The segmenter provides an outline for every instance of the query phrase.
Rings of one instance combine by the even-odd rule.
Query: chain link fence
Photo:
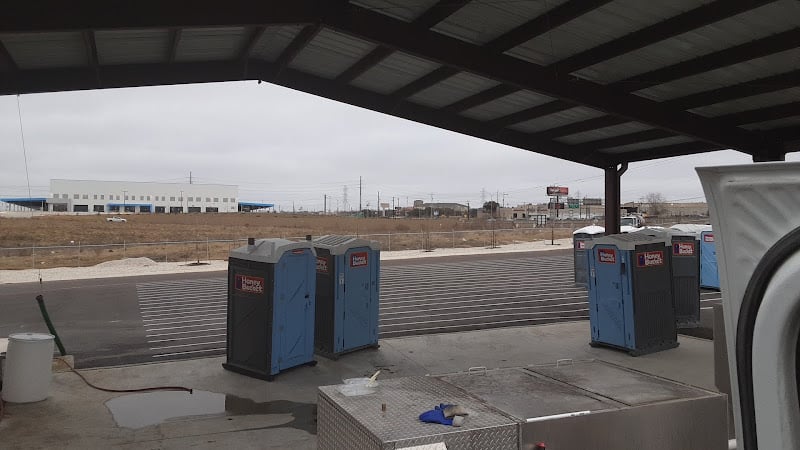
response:
[[[0,248],[0,270],[18,269],[93,266],[109,261],[131,258],[148,258],[156,262],[182,262],[187,264],[226,259],[231,249],[246,245],[247,238],[235,239],[215,239],[157,242],[126,242],[99,244],[90,244],[74,241],[67,245],[11,247]],[[496,247],[501,245],[550,239],[553,234],[558,238],[571,237],[572,226],[554,228],[505,228],[474,230],[429,231],[375,234],[362,234],[357,237],[379,242],[384,251],[403,250],[431,251],[440,248]],[[291,240],[303,240],[306,236],[279,236]]]

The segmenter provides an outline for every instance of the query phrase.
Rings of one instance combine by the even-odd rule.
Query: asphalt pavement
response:
[[[42,286],[32,283],[5,286],[0,296],[0,337],[16,331],[46,331],[34,298],[40,291],[45,297],[50,314],[68,352],[74,355],[78,367],[97,367],[221,355],[225,354],[226,330],[226,280],[224,271],[202,273],[51,282]],[[573,284],[573,261],[570,249],[553,252],[501,254],[381,262],[380,338],[515,326],[588,320],[588,307],[586,290]],[[702,306],[707,308],[719,300],[719,292],[709,291],[702,294]]]

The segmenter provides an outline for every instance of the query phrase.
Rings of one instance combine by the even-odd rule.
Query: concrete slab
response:
[[[116,447],[128,449],[249,448],[316,448],[315,405],[318,385],[340,384],[343,378],[372,375],[376,369],[382,369],[379,379],[463,371],[476,366],[495,368],[552,363],[559,359],[599,359],[705,389],[714,390],[713,363],[713,342],[681,336],[679,348],[634,358],[615,350],[589,347],[589,323],[580,322],[389,339],[381,340],[381,347],[345,355],[336,361],[319,357],[317,367],[300,367],[280,374],[270,383],[227,371],[220,366],[225,358],[209,358],[81,371],[90,381],[104,387],[127,389],[155,386],[179,385],[227,395],[224,414],[184,417],[137,429],[119,428],[104,402],[123,395],[93,390],[71,372],[54,373],[50,397],[46,401],[30,404],[7,404],[0,426],[3,448],[101,448]]]

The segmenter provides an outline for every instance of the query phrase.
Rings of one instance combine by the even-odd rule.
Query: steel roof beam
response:
[[[428,29],[434,26],[454,13],[467,4],[471,0],[440,0],[438,3],[431,7],[424,13],[412,22],[412,24],[421,28]],[[369,53],[336,77],[337,82],[348,83],[355,79],[393,53],[395,50],[379,45]]]
[[[507,32],[484,45],[487,50],[502,53],[524,43],[609,2],[611,0],[571,0]],[[437,70],[441,72],[428,78],[425,83],[418,80],[399,90],[396,94],[410,96],[431,86],[448,77],[458,73],[444,67]],[[481,104],[476,102],[481,99],[485,103],[509,94],[508,93],[494,97],[490,97],[489,92],[482,92],[475,95],[476,99],[464,99],[466,104]],[[457,106],[448,104],[448,108]]]
[[[251,32],[247,40],[240,50],[238,57],[239,60],[246,60],[250,55],[254,49],[256,45],[263,35],[266,29],[266,26],[255,26]]]
[[[608,163],[614,163],[644,161],[648,160],[687,155],[728,149],[726,147],[698,141],[684,143],[655,147],[620,153],[605,153]]]
[[[738,98],[781,90],[800,85],[800,69],[789,73],[775,75],[710,91],[706,91],[658,103],[673,109],[686,109],[733,100]],[[795,103],[791,103],[705,119],[712,121],[717,121],[717,125],[726,126],[737,125],[756,122],[763,116],[763,121],[796,115],[798,110]],[[553,128],[537,133],[537,136],[550,139],[554,138],[628,122],[633,120],[612,116],[603,116]],[[541,109],[533,114],[540,114],[546,105],[551,107],[553,111],[560,111],[564,102],[555,101],[535,108]],[[506,116],[498,119],[503,125],[520,118]],[[516,114],[526,116],[529,110],[525,110]],[[632,138],[637,139],[634,133]]]
[[[685,77],[725,67],[794,48],[800,46],[800,30],[796,28],[791,30],[705,55],[621,80],[607,85],[607,87],[624,92],[632,92],[668,82]],[[543,116],[539,110],[531,108],[524,112],[520,112],[516,117],[522,121],[531,120]],[[551,111],[559,112],[574,107],[572,103],[556,100],[551,106]]]
[[[297,71],[286,67],[277,81],[271,78],[278,68],[274,63],[250,60],[248,74],[249,79],[263,79],[270,82],[323,97],[445,129],[551,156],[598,167],[599,161],[592,153],[574,150],[568,145],[534,138],[525,133],[511,130],[497,130],[480,121],[457,116],[406,101],[398,102],[390,97]],[[218,62],[101,66],[97,67],[104,84],[98,84],[93,68],[74,69],[70,68],[20,71],[15,74],[0,73],[0,94],[82,90],[90,89],[232,81],[242,79],[241,64],[236,60]]]
[[[795,28],[787,31],[700,56],[678,63],[633,76],[607,85],[625,92],[633,92],[682,78],[714,70],[800,47],[800,28]]]
[[[714,104],[746,97],[788,89],[793,87],[800,86],[800,69],[792,71],[769,76],[745,82],[708,91],[705,91],[662,102],[665,107],[676,109],[690,109],[702,106]]]
[[[13,72],[18,70],[18,66],[0,39],[0,72]]]
[[[721,127],[700,116],[684,112],[670,111],[657,102],[628,94],[620,94],[595,83],[582,80],[570,80],[559,77],[546,68],[505,55],[499,55],[478,46],[436,33],[417,29],[403,22],[350,4],[342,13],[325,19],[325,25],[341,31],[444,64],[454,71],[466,71],[517,87],[560,98],[616,115],[645,123],[699,139],[748,152],[754,151],[766,145],[747,131],[731,127]]]
[[[800,102],[792,102],[783,104],[749,110],[718,116],[711,118],[722,125],[736,126],[751,123],[762,122],[800,115]],[[598,150],[675,136],[675,134],[661,129],[652,129],[611,137],[589,141],[573,145],[578,148]],[[601,127],[590,122],[597,121],[604,118],[597,118],[573,124],[581,128],[596,129]],[[558,136],[547,133],[551,130],[540,133],[536,133],[536,137],[551,139]],[[612,115],[603,117],[615,119]],[[557,128],[565,129],[571,125]]]
[[[169,49],[167,57],[167,63],[174,63],[176,59],[177,51],[180,41],[182,34],[182,30],[179,28],[175,29],[172,29],[170,33],[170,40]]]
[[[549,66],[558,73],[567,74],[613,58],[684,33],[759,7],[776,0],[718,0],[712,3],[707,4],[618,38],[568,57]]]
[[[99,64],[98,54],[97,49],[95,35],[94,31],[89,30],[82,33],[83,36],[87,54],[87,60],[88,64],[92,67],[97,67]]]
[[[497,99],[518,91],[517,87],[509,86],[504,84],[500,84],[496,86],[485,90],[479,93],[455,102],[441,109],[446,112],[454,113],[458,113],[489,102],[493,100]]]
[[[637,143],[666,138],[675,136],[675,134],[665,130],[659,129],[650,129],[627,134],[605,138],[586,142],[574,145],[577,147],[589,150],[599,150]]]
[[[613,116],[602,116],[568,124],[544,130],[536,133],[538,137],[550,139],[579,133],[607,127],[629,122],[629,120]]]
[[[283,51],[278,57],[275,62],[275,72],[272,76],[276,79],[280,77],[282,73],[291,63],[296,57],[316,36],[320,32],[322,28],[321,24],[314,24],[305,26],[292,41]]]
[[[719,120],[728,123],[738,125],[763,122],[795,116],[800,116],[800,102],[792,102],[766,107],[748,110],[714,117],[715,120]]]
[[[58,0],[41,0],[34,2],[8,2],[3,5],[3,12],[0,16],[0,33],[46,32],[127,29],[178,28],[233,26],[254,26],[270,24],[306,24],[316,22],[331,6],[330,0],[282,1],[272,1],[228,0],[223,4],[189,0],[173,0],[166,2],[158,0],[121,1],[87,0],[76,2],[66,2]]]

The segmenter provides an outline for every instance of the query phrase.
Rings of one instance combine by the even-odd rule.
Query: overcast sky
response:
[[[363,177],[363,204],[375,207],[379,191],[381,202],[405,205],[416,200],[480,204],[485,189],[484,200],[498,199],[508,205],[546,201],[545,185],[569,186],[570,193],[588,197],[603,197],[603,174],[601,170],[462,135],[264,83],[234,82],[209,84],[118,89],[25,95],[19,97],[33,197],[48,195],[50,178],[175,182],[188,181],[190,170],[196,183],[238,184],[241,199],[274,203],[284,210],[294,207],[321,211],[324,194],[329,195],[329,208],[344,207],[345,185],[348,203],[355,209],[358,205],[359,177]],[[698,166],[747,163],[752,160],[739,152],[726,151],[631,164],[622,181],[622,201],[637,201],[650,192],[658,192],[671,201],[705,201],[694,168]],[[28,196],[16,96],[1,96],[0,101],[0,143],[3,157],[0,166],[0,196]]]

